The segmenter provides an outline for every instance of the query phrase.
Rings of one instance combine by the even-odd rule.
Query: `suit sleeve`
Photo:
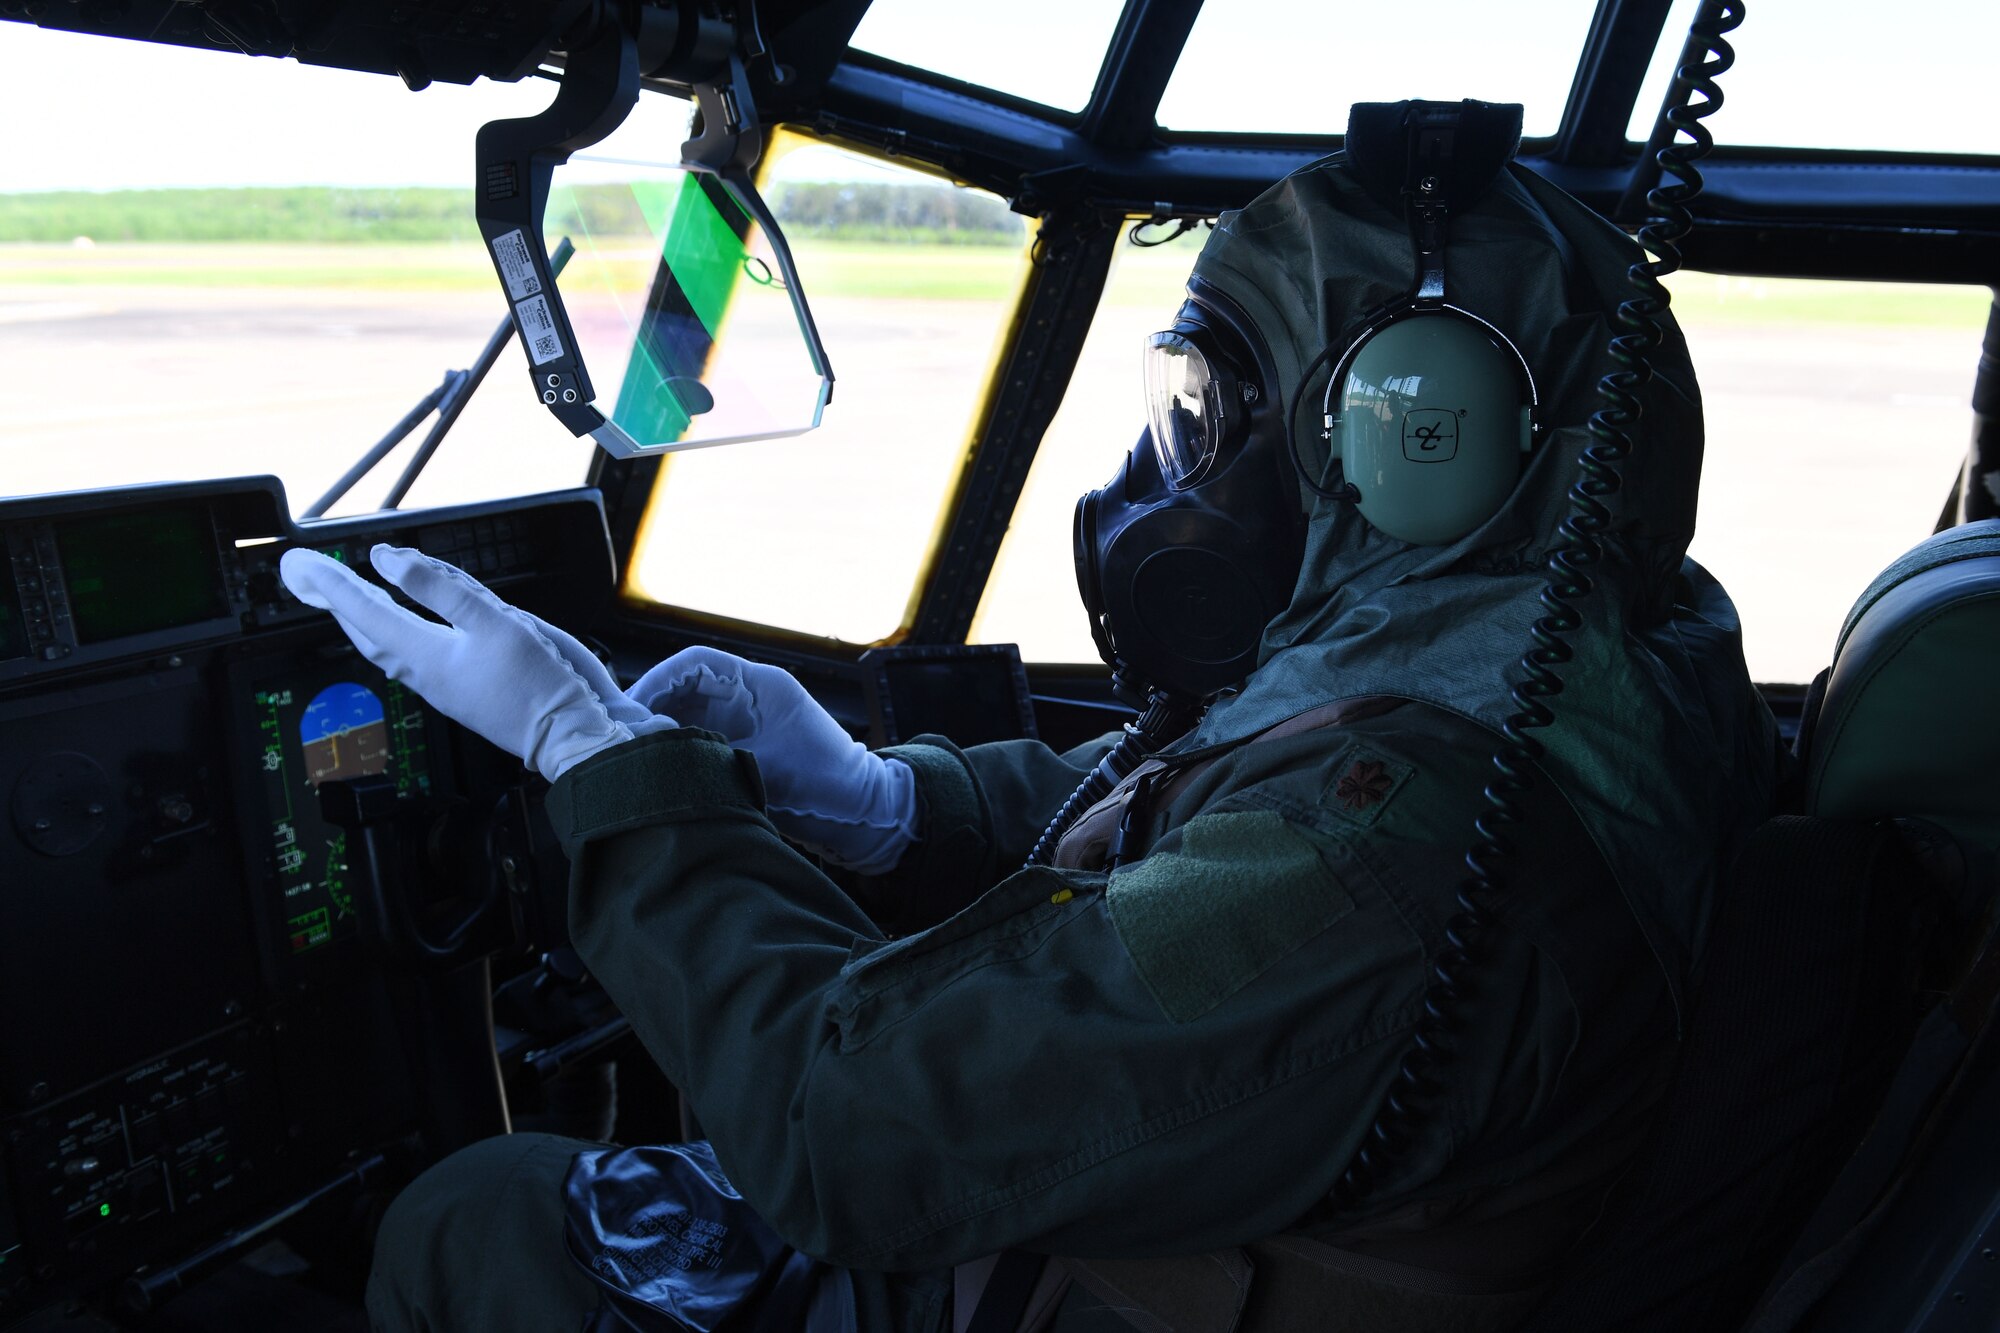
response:
[[[1093,1258],[1192,1252],[1277,1233],[1322,1199],[1366,1131],[1419,1011],[1424,965],[1444,915],[1409,887],[1412,877],[1456,879],[1457,809],[1439,814],[1452,836],[1433,839],[1427,825],[1387,842],[1254,786],[1169,832],[1142,861],[1111,875],[1038,869],[1014,873],[938,927],[890,942],[837,886],[781,840],[763,814],[753,762],[707,734],[680,730],[642,738],[584,762],[554,786],[549,813],[573,861],[572,936],[668,1076],[688,1094],[733,1181],[784,1237],[809,1253],[848,1267],[902,1269],[947,1265],[1014,1245]],[[1415,1180],[1437,1173],[1466,1126],[1492,1114],[1492,1100],[1568,1032],[1566,1014],[1524,1014],[1508,995],[1549,993],[1530,976],[1532,951],[1501,948],[1487,975],[1497,1064],[1470,1072],[1439,1142],[1418,1145],[1406,1163]],[[1423,779],[1398,799],[1426,800]]]
[[[924,736],[880,753],[907,763],[914,772],[920,810],[918,838],[895,869],[883,875],[861,878],[854,892],[873,917],[901,933],[929,927],[958,912],[1024,862],[1054,814],[1117,738],[1114,734],[1061,754],[1033,739],[997,742],[961,749],[941,736]]]

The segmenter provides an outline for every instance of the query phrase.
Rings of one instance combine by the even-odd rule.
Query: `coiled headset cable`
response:
[[[1370,1194],[1386,1168],[1408,1150],[1453,1053],[1451,1039],[1465,1008],[1481,940],[1492,924],[1494,901],[1506,890],[1502,866],[1515,847],[1507,832],[1522,821],[1519,798],[1530,789],[1543,747],[1533,734],[1556,720],[1547,701],[1565,688],[1559,669],[1574,658],[1568,638],[1583,622],[1580,605],[1597,587],[1591,571],[1605,559],[1604,535],[1613,517],[1607,501],[1622,488],[1621,464],[1633,448],[1631,430],[1644,412],[1639,392],[1653,377],[1651,355],[1663,335],[1658,319],[1670,302],[1660,280],[1681,267],[1680,244],[1694,224],[1687,205],[1703,187],[1697,164],[1713,146],[1713,135],[1700,123],[1723,104],[1716,77],[1733,65],[1734,51],[1724,37],[1744,20],[1743,0],[1705,0],[1692,25],[1653,139],[1656,163],[1673,181],[1649,189],[1645,201],[1652,215],[1636,236],[1656,260],[1639,259],[1626,272],[1636,295],[1619,304],[1609,355],[1618,368],[1600,379],[1596,389],[1602,404],[1587,421],[1591,441],[1578,458],[1578,477],[1568,492],[1569,510],[1546,561],[1549,579],[1538,597],[1545,613],[1536,619],[1509,695],[1514,710],[1505,721],[1466,863],[1470,876],[1461,884],[1442,948],[1432,960],[1421,1014],[1391,1087],[1328,1201],[1336,1211],[1351,1207]]]
[[[1060,839],[1088,809],[1109,794],[1149,756],[1185,732],[1192,725],[1200,706],[1164,690],[1149,690],[1145,707],[1135,721],[1125,724],[1123,737],[1112,747],[1073,792],[1047,826],[1025,862],[1024,868],[1050,864]]]

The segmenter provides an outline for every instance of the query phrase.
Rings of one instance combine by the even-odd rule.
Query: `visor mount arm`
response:
[[[761,154],[760,126],[742,62],[733,52],[717,78],[694,85],[693,95],[700,118],[699,132],[681,146],[681,164],[689,170],[717,175],[739,172],[747,174],[756,164]]]
[[[543,243],[544,220],[554,170],[574,152],[603,140],[623,123],[639,96],[638,44],[611,3],[601,5],[566,38],[564,69],[555,102],[537,116],[491,121],[477,132],[476,218],[528,360],[535,393],[573,435],[593,434],[607,423],[592,405],[594,394]]]
[[[757,188],[751,173],[761,156],[763,136],[742,58],[732,52],[717,78],[693,86],[694,99],[700,116],[700,132],[681,146],[681,164],[686,170],[715,176],[761,230],[770,245],[787,290],[796,295],[795,309],[814,369],[827,381],[827,402],[831,401],[834,376],[785,235]]]

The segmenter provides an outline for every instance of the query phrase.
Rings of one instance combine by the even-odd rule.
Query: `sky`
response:
[[[0,159],[0,191],[216,185],[470,185],[473,135],[484,120],[538,112],[554,95],[550,82],[439,84],[412,94],[397,79],[244,56],[61,33],[0,21],[0,124],[10,128]],[[1592,0],[1428,0],[1342,5],[1320,0],[1208,0],[1163,100],[1159,121],[1172,129],[1337,131],[1350,101],[1415,95],[1525,101],[1530,134],[1553,129],[1592,10]],[[1730,100],[1715,122],[1723,142],[1996,152],[1985,64],[2000,45],[2000,4],[1990,0],[1901,0],[1895,26],[1884,25],[1874,0],[1760,0],[1737,40],[1738,68],[1725,80]],[[935,0],[875,0],[855,45],[1067,109],[1083,105],[1118,15],[1119,0],[1014,0],[1008,5],[954,5],[946,22]],[[641,114],[596,154],[672,160],[685,127],[686,103],[648,96]],[[1651,120],[1671,58],[1662,54],[1640,99],[1634,122]],[[1450,34],[1451,40],[1406,51],[1410,32]],[[1696,0],[1676,0],[1670,32],[1684,26]],[[81,65],[89,65],[88,94],[79,96]]]

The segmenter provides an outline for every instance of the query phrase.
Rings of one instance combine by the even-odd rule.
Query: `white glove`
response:
[[[837,863],[868,875],[892,870],[916,835],[917,811],[914,775],[907,764],[876,755],[851,737],[790,674],[777,667],[753,663],[713,648],[689,647],[651,669],[626,694],[653,714],[671,714],[683,724],[715,731],[757,758],[773,823],[789,837]]]
[[[439,625],[397,605],[387,594],[335,560],[305,549],[288,550],[279,567],[286,586],[305,603],[331,612],[358,650],[391,678],[403,682],[441,712],[527,763],[552,782],[571,766],[604,749],[676,723],[628,700],[596,657],[566,633],[506,603],[462,571],[410,549],[377,544],[370,558],[383,578],[450,623]]]

